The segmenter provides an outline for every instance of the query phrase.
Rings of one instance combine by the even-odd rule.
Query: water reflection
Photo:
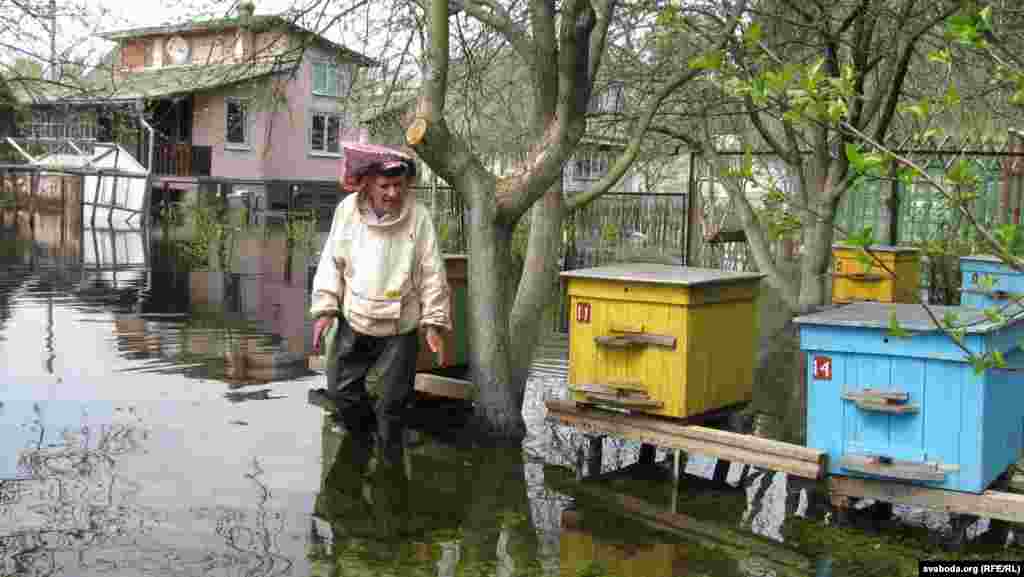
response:
[[[141,487],[118,473],[119,463],[125,456],[138,453],[147,434],[136,414],[119,412],[111,421],[100,425],[83,418],[77,427],[55,425],[56,421],[45,419],[36,403],[36,417],[29,427],[37,443],[19,452],[17,460],[22,479],[0,481],[0,573],[7,575],[41,576],[63,574],[70,569],[101,569],[110,567],[110,560],[101,553],[107,548],[122,546],[136,535],[144,534],[160,521],[160,515],[150,509],[137,505],[135,497]]]
[[[308,369],[308,257],[290,253],[284,239],[262,236],[241,240],[225,270],[189,270],[174,242],[143,231],[74,229],[57,214],[0,219],[0,354],[4,359],[1,403],[0,453],[0,575],[154,574],[159,575],[460,575],[743,575],[831,574],[825,546],[814,540],[816,560],[801,573],[765,560],[785,554],[783,545],[828,531],[804,490],[785,475],[733,467],[725,485],[710,482],[715,463],[689,456],[685,481],[675,489],[664,467],[659,478],[624,480],[614,487],[618,493],[635,492],[671,522],[602,501],[592,504],[556,482],[552,464],[575,483],[576,455],[584,440],[578,431],[545,421],[544,400],[565,396],[564,369],[557,350],[530,379],[524,409],[529,435],[523,447],[509,450],[467,446],[458,430],[441,437],[425,434],[411,449],[411,477],[394,470],[366,471],[366,455],[324,424],[320,410],[305,403],[305,393],[321,379]],[[704,530],[679,530],[680,519],[713,523],[732,532],[765,537],[756,550],[724,547]],[[639,445],[606,438],[602,474],[636,463]],[[882,564],[873,574],[891,573],[896,564]],[[660,463],[672,456],[662,449],[655,456]]]
[[[515,575],[525,576],[546,574],[541,562],[540,543],[533,517],[523,455],[520,449],[476,449],[426,435],[409,449],[410,467],[370,466],[368,449],[347,435],[324,428],[324,481],[317,499],[315,514],[320,524],[314,524],[318,542],[313,555],[323,575],[346,574],[402,575],[425,574],[444,576],[460,574]]]

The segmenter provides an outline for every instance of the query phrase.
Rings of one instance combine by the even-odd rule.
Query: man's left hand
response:
[[[428,325],[426,331],[426,339],[428,346],[432,352],[438,355],[439,362],[443,362],[444,358],[444,352],[445,342],[440,328],[432,325]]]

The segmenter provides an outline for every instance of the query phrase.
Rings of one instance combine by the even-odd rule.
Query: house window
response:
[[[247,147],[249,144],[248,107],[247,101],[243,99],[233,98],[226,98],[226,142],[229,146],[242,147]]]
[[[596,151],[588,151],[582,150],[577,152],[572,163],[572,177],[579,180],[599,179],[607,173],[608,169],[608,158],[600,152]]]
[[[596,113],[621,113],[624,108],[624,84],[620,82],[613,82],[608,84],[602,92],[595,94],[590,103],[589,112]]]
[[[340,155],[341,114],[318,112],[312,113],[311,132],[311,151],[314,153],[336,155]]]
[[[321,96],[335,97],[339,96],[338,67],[335,63],[323,61],[313,63],[313,94]]]

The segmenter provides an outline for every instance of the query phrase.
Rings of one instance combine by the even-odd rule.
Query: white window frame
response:
[[[336,158],[341,157],[341,141],[345,119],[343,113],[331,111],[314,110],[310,112],[309,119],[308,151],[311,156],[318,156]],[[338,150],[334,152],[327,150],[328,135],[327,128],[332,117],[337,119],[338,125],[338,130],[336,139]],[[314,126],[315,120],[319,116],[324,117],[324,132],[322,141],[323,150],[318,150],[314,148],[314,141],[313,137],[315,128]]]
[[[339,65],[335,62],[327,60],[314,60],[311,68],[312,76],[312,86],[311,90],[313,95],[327,97],[335,98],[339,97],[341,92],[340,73],[341,69]],[[320,66],[327,68],[328,78],[333,78],[334,94],[331,94],[330,91],[317,91],[317,68]]]
[[[225,98],[225,135],[224,140],[226,149],[243,150],[250,150],[252,146],[251,140],[250,117],[251,111],[249,98],[235,97],[229,96]],[[229,112],[229,107],[231,103],[242,105],[244,114],[242,123],[243,137],[243,142],[231,142],[229,139],[230,130],[228,126]]]
[[[608,157],[603,151],[597,150],[578,150],[571,161],[571,175],[574,181],[586,181],[597,180],[603,177],[609,171],[609,162]]]

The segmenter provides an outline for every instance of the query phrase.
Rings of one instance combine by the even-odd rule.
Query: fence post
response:
[[[696,257],[699,253],[699,247],[700,199],[700,191],[698,190],[696,170],[697,162],[697,153],[690,151],[688,182],[687,202],[684,250],[684,266],[698,266]]]
[[[900,198],[899,181],[897,177],[898,171],[897,163],[893,162],[890,168],[890,181],[889,186],[882,184],[877,226],[878,230],[877,241],[883,245],[896,245],[898,241],[898,227]]]

